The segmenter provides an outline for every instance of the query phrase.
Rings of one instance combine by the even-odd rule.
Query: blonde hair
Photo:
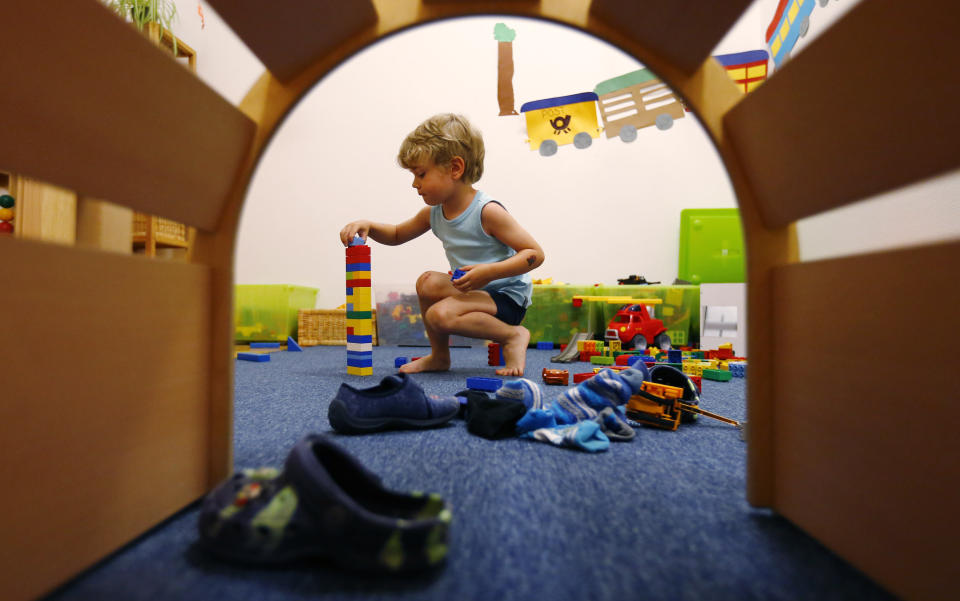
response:
[[[449,167],[454,156],[460,156],[465,164],[463,180],[471,184],[478,181],[483,174],[484,144],[480,131],[473,127],[464,116],[451,113],[443,113],[428,118],[406,137],[401,145],[397,158],[398,163],[407,170],[427,159],[431,160],[438,166]]]

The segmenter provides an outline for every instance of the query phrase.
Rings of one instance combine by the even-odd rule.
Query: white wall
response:
[[[641,67],[633,58],[588,35],[553,24],[510,17],[482,17],[443,22],[400,33],[354,56],[318,84],[296,108],[273,140],[254,176],[241,222],[236,263],[238,283],[291,283],[321,288],[317,306],[330,307],[343,303],[343,252],[336,235],[344,223],[357,217],[397,222],[415,213],[422,205],[410,186],[410,175],[395,164],[396,151],[403,137],[424,118],[439,111],[463,112],[484,132],[487,148],[486,172],[478,186],[500,199],[544,247],[548,260],[533,275],[580,283],[608,282],[635,272],[653,280],[673,281],[677,273],[679,217],[681,209],[737,206],[725,172],[703,129],[693,117],[678,120],[668,132],[645,128],[633,144],[601,138],[585,151],[564,145],[554,157],[543,158],[526,146],[523,116],[499,117],[496,93],[497,47],[492,28],[500,20],[518,32],[514,45],[516,108],[526,101],[592,90],[597,82]],[[816,258],[934,238],[960,236],[956,197],[960,176],[956,174],[799,223],[802,256]],[[200,76],[233,103],[238,103],[264,68],[204,2],[206,28],[200,31],[196,2],[179,0],[181,19],[177,34],[197,49]],[[440,244],[429,234],[402,247],[373,246],[374,283],[411,284],[424,269],[447,270]],[[715,54],[763,48],[763,35],[777,5],[776,0],[757,0],[715,50]],[[856,1],[834,0],[812,12],[810,32],[796,47],[794,57]],[[854,226],[868,235],[843,235]]]

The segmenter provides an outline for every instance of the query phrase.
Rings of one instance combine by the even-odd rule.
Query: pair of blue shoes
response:
[[[343,382],[329,406],[328,417],[330,424],[337,432],[355,434],[367,433],[393,429],[430,428],[443,425],[458,414],[461,404],[456,396],[428,395],[408,374],[399,373],[383,378],[380,384],[371,388],[357,389]]]
[[[271,468],[243,471],[224,481],[203,500],[199,520],[200,546],[219,557],[248,564],[274,564],[305,558],[326,558],[345,568],[378,572],[404,572],[437,566],[446,558],[448,533],[452,517],[450,506],[437,494],[394,492],[383,487],[379,478],[327,437],[311,433],[297,443],[288,455],[282,471]]]

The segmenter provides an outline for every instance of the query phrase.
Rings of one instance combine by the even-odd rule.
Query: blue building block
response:
[[[644,356],[640,355],[632,355],[628,357],[627,362],[628,367],[632,367],[635,363],[642,360]]]
[[[473,390],[477,390],[490,392],[494,392],[502,386],[504,380],[497,378],[473,377],[467,377],[466,382],[467,388]]]
[[[466,272],[460,269],[456,269],[453,273],[451,277],[451,281],[453,281],[460,278],[461,277],[466,274]]]
[[[537,342],[537,349],[544,350],[553,350],[554,348],[554,343],[552,342]]]
[[[257,348],[279,348],[280,344],[279,342],[250,342],[250,349]]]
[[[670,349],[668,352],[668,362],[673,363],[682,363],[682,351],[678,349]]]
[[[288,352],[302,352],[303,349],[298,345],[298,343],[288,336],[287,343],[287,348]]]
[[[395,368],[398,368],[405,364],[409,362],[409,358],[404,356],[399,356],[395,358]]]
[[[240,360],[255,362],[270,362],[270,354],[246,353],[237,353],[237,359]]]

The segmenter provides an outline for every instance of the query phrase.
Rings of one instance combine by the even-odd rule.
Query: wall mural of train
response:
[[[538,150],[542,156],[552,156],[560,146],[572,143],[578,149],[586,149],[604,132],[607,138],[618,137],[627,144],[636,140],[639,129],[655,125],[660,131],[670,129],[676,119],[684,118],[686,112],[680,98],[650,70],[644,68],[602,81],[592,91],[532,101],[522,104],[520,111],[525,115],[528,140],[531,150]],[[744,94],[751,91],[767,77],[768,54],[765,49],[715,56]]]

